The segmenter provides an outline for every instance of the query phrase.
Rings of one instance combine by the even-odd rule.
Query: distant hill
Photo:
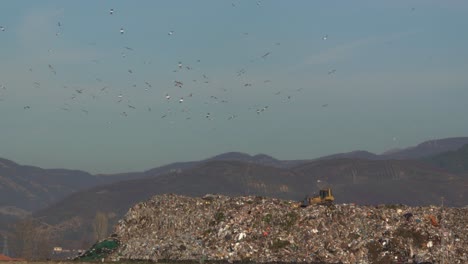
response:
[[[319,187],[332,186],[337,197],[337,202],[367,204],[388,204],[401,203],[414,206],[422,205],[439,204],[443,196],[450,206],[463,206],[468,204],[468,180],[464,178],[433,167],[418,161],[406,160],[371,160],[349,159],[336,159],[308,163],[295,167],[294,171],[299,174],[310,176],[309,182],[315,182]]]
[[[453,138],[449,138],[426,141],[415,146],[402,149],[389,151],[380,155],[381,156],[387,159],[418,159],[435,155],[445,152],[449,151],[453,151],[458,149],[462,147],[463,145],[468,144],[468,137],[455,137]]]
[[[172,193],[185,194],[193,196],[199,196],[208,193],[221,193],[229,195],[244,195],[251,194],[264,195],[287,198],[290,192],[304,194],[304,188],[298,184],[303,190],[290,190],[287,184],[294,177],[294,173],[289,170],[250,163],[235,161],[207,161],[194,168],[182,171],[176,171],[155,177],[118,182],[109,185],[101,186],[73,194],[50,207],[35,213],[34,217],[39,217],[44,221],[51,224],[59,224],[77,216],[82,224],[81,228],[76,230],[67,232],[66,239],[70,242],[88,240],[92,233],[91,223],[97,211],[104,211],[110,216],[111,224],[115,224],[118,219],[134,204],[147,199],[155,194]]]
[[[241,195],[257,195],[296,200],[301,200],[305,195],[314,193],[321,187],[329,186],[333,188],[337,203],[381,204],[386,203],[402,203],[410,205],[419,205],[440,204],[441,197],[445,197],[445,204],[451,206],[463,206],[468,204],[468,196],[467,179],[441,171],[434,171],[432,167],[415,161],[383,160],[334,159],[310,162],[288,169],[237,161],[208,161],[186,171],[169,173],[157,177],[119,182],[75,193],[54,205],[34,214],[50,224],[57,224],[65,222],[73,217],[79,217],[82,224],[81,228],[67,234],[68,241],[83,240],[83,235],[91,235],[91,222],[97,211],[105,211],[111,218],[111,223],[115,224],[133,204],[143,201],[156,194],[171,193],[193,196],[199,196],[209,193],[234,196]]]
[[[112,184],[100,186],[73,194],[63,200],[48,208],[35,213],[35,216],[44,217],[49,223],[56,223],[78,214],[83,217],[91,219],[98,210],[107,210],[121,215],[132,205],[137,202],[148,198],[155,194],[174,193],[195,196],[203,195],[207,193],[222,193],[228,195],[246,195],[251,194],[276,196],[287,198],[289,192],[301,192],[289,190],[285,184],[294,178],[294,172],[284,169],[237,161],[207,161],[194,168],[180,172],[172,172],[156,177],[118,182]]]
[[[385,158],[381,156],[367,151],[358,150],[360,151],[353,151],[344,153],[340,153],[326,156],[315,159],[313,160],[315,161],[320,160],[341,159],[345,158],[352,159],[361,159],[376,160],[383,159]]]
[[[319,185],[325,180],[316,177],[336,175],[331,182],[339,193],[337,201],[353,201],[361,203],[383,202],[426,203],[435,203],[440,195],[444,195],[453,206],[466,203],[464,194],[459,192],[459,187],[468,187],[462,182],[452,188],[457,192],[444,187],[447,184],[451,186],[452,182],[460,181],[457,177],[463,176],[466,169],[464,155],[466,148],[456,151],[468,142],[468,137],[435,140],[424,142],[416,146],[379,155],[364,151],[355,151],[331,155],[315,159],[293,160],[279,160],[264,154],[251,155],[238,152],[228,152],[206,159],[198,161],[178,162],[151,169],[146,171],[104,175],[92,175],[83,171],[60,169],[42,169],[37,167],[20,165],[10,160],[0,159],[0,229],[4,228],[14,220],[39,209],[47,208],[51,210],[51,222],[56,215],[58,222],[76,213],[67,209],[67,205],[76,208],[79,216],[82,207],[94,214],[93,208],[98,204],[71,202],[70,197],[78,197],[83,201],[90,201],[94,199],[82,198],[82,194],[94,190],[102,203],[102,206],[109,206],[109,210],[119,213],[133,203],[162,192],[173,192],[182,194],[195,195],[207,192],[219,192],[230,195],[237,195],[250,193],[297,199],[317,189],[315,181],[320,180]],[[224,178],[213,178],[211,167],[202,173],[203,164],[216,164],[216,161],[236,161],[240,164],[225,167],[233,171],[225,173],[233,178],[245,179],[240,176],[243,169],[260,167],[269,169],[259,169],[252,177],[266,177],[262,183],[268,192],[252,187],[255,183],[243,184],[232,179],[227,182],[219,181]],[[273,179],[262,175],[262,170],[274,175],[287,172],[294,176],[288,178],[283,189],[287,187],[287,192],[271,192]],[[401,181],[387,182],[388,178],[398,174],[391,174],[392,170],[416,177],[428,179],[427,183],[415,181],[412,177]],[[450,178],[451,182],[443,182],[440,190],[431,189],[438,177],[442,179]],[[122,201],[120,209],[111,204],[116,200]],[[410,196],[396,195],[404,189]],[[351,171],[355,176],[352,185],[349,181]],[[182,185],[168,185],[163,179],[172,183],[177,182]],[[208,177],[212,181],[202,184],[204,177]],[[359,181],[360,177],[371,177],[364,181]],[[56,207],[63,203],[62,209],[50,209]],[[221,186],[229,183],[229,188]],[[177,181],[171,179],[177,176]],[[65,200],[59,201],[68,196]]]
[[[284,162],[273,158],[267,155],[261,154],[252,156],[247,154],[236,152],[229,152],[199,161],[178,162],[162,166],[141,172],[134,172],[103,175],[105,174],[93,175],[83,171],[60,169],[43,169],[38,167],[21,165],[9,160],[0,158],[0,231],[5,230],[10,224],[23,217],[28,215],[34,211],[42,209],[55,203],[67,196],[77,191],[88,189],[93,187],[126,180],[157,177],[164,174],[173,173],[180,173],[206,162],[220,160],[238,160],[251,163],[271,165],[277,167],[283,167],[296,164],[294,162],[288,161]]]
[[[180,172],[208,161],[221,160],[235,160],[268,165],[279,167],[284,167],[283,162],[263,154],[252,156],[247,154],[236,152],[229,152],[200,161],[178,162],[151,169],[143,172],[135,172],[104,175],[105,174],[93,175],[83,171],[60,169],[44,169],[37,167],[20,165],[12,161],[0,158],[0,200],[0,208],[7,206],[12,206],[23,210],[34,211],[48,206],[66,196],[76,191],[91,188],[99,185],[132,179],[146,178],[155,177],[164,174],[174,172]]]
[[[37,167],[20,165],[14,162],[4,159],[0,159],[0,207],[7,206],[13,206],[30,211],[43,208],[73,192],[94,186],[101,182],[94,176],[86,172],[74,170],[54,169],[42,169]]]
[[[436,167],[453,173],[458,174],[464,175],[468,177],[468,143],[461,148],[453,151],[445,152],[422,160]]]
[[[330,155],[318,158],[313,160],[337,159],[342,158],[358,159],[377,160],[400,159],[398,160],[413,159],[420,159],[429,157],[449,151],[453,151],[462,147],[466,144],[468,144],[468,137],[453,137],[455,138],[450,138],[431,140],[423,142],[415,146],[399,149],[392,149],[380,154],[376,154],[366,151],[361,150],[335,154]]]
[[[103,175],[105,174],[93,175],[86,172],[76,170],[56,169],[44,169],[37,167],[20,165],[10,160],[4,159],[0,159],[0,224],[1,222],[0,231],[10,223],[15,221],[19,218],[32,212],[46,207],[77,191],[91,188],[100,185],[133,179],[150,178],[169,173],[179,173],[209,161],[236,160],[252,163],[269,165],[277,167],[283,167],[295,163],[288,161],[284,162],[273,158],[267,155],[261,154],[252,156],[244,153],[236,152],[229,152],[206,159],[198,161],[178,162],[162,166],[141,172],[134,172]]]
[[[74,192],[94,187],[98,185],[106,184],[118,181],[126,177],[104,177],[92,175],[86,172],[77,170],[57,169],[43,169],[38,167],[21,165],[9,160],[0,158],[0,231],[5,230],[7,226],[18,219],[28,215],[34,211],[45,208],[49,206]],[[129,179],[135,175],[128,175]]]
[[[178,162],[151,169],[146,171],[104,175],[92,175],[83,171],[59,169],[43,169],[31,166],[23,166],[6,159],[0,159],[0,190],[5,189],[0,194],[0,206],[13,206],[23,210],[32,211],[45,207],[74,192],[103,184],[134,179],[149,178],[173,172],[181,172],[195,167],[204,162],[211,161],[232,160],[252,163],[281,168],[289,168],[312,161],[339,159],[343,158],[372,160],[395,159],[416,159],[436,155],[443,152],[455,150],[468,143],[468,137],[460,137],[426,141],[416,146],[380,155],[375,154],[365,151],[355,151],[330,155],[312,160],[279,160],[264,154],[251,155],[238,152],[228,152],[206,159],[198,161]]]
[[[203,163],[211,161],[239,161],[258,164],[271,166],[281,168],[287,167],[291,162],[278,160],[270,156],[264,154],[250,155],[245,153],[237,152],[227,152],[205,159],[197,161],[179,162],[173,163],[152,169],[144,172],[146,178],[153,177],[163,174],[173,172],[181,172],[187,169],[193,168]]]

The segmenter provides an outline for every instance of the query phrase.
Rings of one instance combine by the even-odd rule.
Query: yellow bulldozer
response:
[[[302,202],[300,206],[302,207],[306,207],[310,205],[332,205],[335,199],[332,193],[331,187],[327,189],[322,189],[320,190],[318,195],[312,196],[306,196]]]

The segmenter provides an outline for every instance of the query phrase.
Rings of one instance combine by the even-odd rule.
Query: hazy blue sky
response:
[[[312,158],[328,154],[361,149],[379,153],[389,149],[413,145],[429,139],[468,135],[468,1],[238,1],[2,1],[0,13],[0,156],[20,163],[48,168],[61,167],[104,173],[144,170],[174,161],[197,160],[228,151],[240,151],[252,154],[263,153],[282,159]],[[181,88],[174,81],[184,82]]]

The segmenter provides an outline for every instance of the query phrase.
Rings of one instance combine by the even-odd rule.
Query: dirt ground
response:
[[[0,264],[91,264],[102,263],[100,262],[86,262],[68,261],[0,261]],[[148,262],[129,262],[127,263],[135,264],[150,263]],[[109,264],[111,263],[116,264],[116,262],[101,262],[105,264]],[[118,264],[123,264],[126,262],[121,262]]]

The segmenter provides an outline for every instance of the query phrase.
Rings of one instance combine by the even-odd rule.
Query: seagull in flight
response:
[[[263,56],[262,54],[262,58],[266,58],[267,56],[271,54],[271,52],[269,52],[265,53]]]

